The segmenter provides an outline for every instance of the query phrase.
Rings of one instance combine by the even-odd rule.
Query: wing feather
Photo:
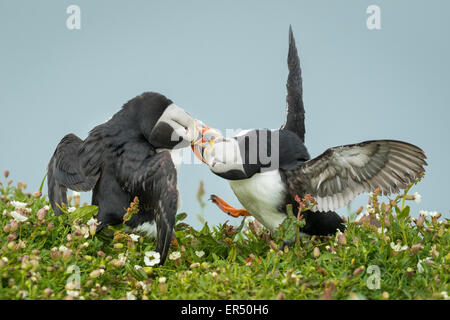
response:
[[[73,134],[67,134],[59,143],[48,165],[48,193],[50,202],[53,210],[56,215],[60,215],[62,212],[57,205],[67,204],[67,189],[78,191],[88,191],[93,189],[99,177],[98,170],[92,174],[87,174],[82,166],[83,157],[87,154],[81,152],[82,146],[84,142],[77,136]],[[95,153],[94,148],[91,153]]]
[[[156,153],[150,145],[144,141],[137,141],[135,142],[129,142],[123,145],[121,150],[116,151],[120,155],[118,158],[116,171],[118,175],[118,180],[122,187],[129,192],[143,198],[146,206],[154,210],[157,229],[157,244],[156,249],[161,255],[161,264],[163,264],[167,256],[170,246],[170,242],[172,238],[178,201],[177,174],[175,167],[169,152],[167,151]]]
[[[318,204],[314,210],[322,211],[335,210],[348,204],[360,193],[372,191],[380,186],[383,195],[395,193],[411,184],[425,172],[424,166],[427,165],[425,153],[418,147],[404,142],[391,140],[376,140],[363,142],[357,144],[341,146],[328,149],[321,155],[306,162],[301,166],[293,170],[286,171],[289,192],[292,196],[309,193],[317,198]]]

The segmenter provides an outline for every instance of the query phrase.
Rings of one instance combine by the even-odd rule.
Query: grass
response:
[[[226,224],[211,227],[207,224],[199,231],[183,222],[186,213],[178,214],[176,229],[177,241],[171,248],[171,256],[163,266],[146,266],[145,252],[154,250],[154,241],[141,237],[135,242],[120,226],[101,234],[94,234],[95,228],[86,224],[96,211],[94,206],[79,206],[79,199],[72,199],[72,205],[76,208],[74,212],[58,217],[45,207],[49,203],[39,190],[32,195],[24,192],[26,185],[10,181],[0,184],[0,299],[279,299],[447,299],[449,272],[449,220],[440,218],[440,214],[422,215],[415,219],[410,217],[408,202],[415,198],[408,191],[383,204],[375,191],[369,198],[368,215],[356,221],[357,213],[349,214],[346,233],[328,237],[303,239],[284,253],[278,249],[283,240],[296,232],[291,230],[298,224],[295,218],[289,219],[277,233],[272,236],[255,221],[242,223],[242,230]]]

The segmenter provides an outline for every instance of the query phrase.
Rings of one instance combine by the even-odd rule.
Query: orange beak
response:
[[[211,131],[211,127],[210,127],[199,120],[198,121],[197,119],[195,124],[198,131],[198,135],[197,139],[191,146],[192,149],[194,154],[198,159],[204,163],[206,163],[203,157],[203,152],[206,147],[208,147],[215,138],[215,136],[209,137],[208,138],[206,134],[210,129]],[[206,146],[205,143],[209,143]]]

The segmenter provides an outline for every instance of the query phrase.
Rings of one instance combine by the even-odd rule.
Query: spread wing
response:
[[[169,152],[165,151],[156,154],[153,149],[146,141],[141,142],[128,142],[122,147],[121,154],[118,159],[116,171],[119,183],[124,189],[140,198],[140,205],[146,206],[144,210],[150,209],[154,211],[157,230],[157,245],[156,249],[161,255],[161,265],[165,260],[169,249],[173,231],[177,209],[178,200],[177,179],[177,173]]]
[[[48,194],[51,205],[56,215],[60,215],[62,212],[56,204],[62,205],[63,204],[67,205],[67,189],[71,189],[77,191],[88,191],[93,189],[99,177],[99,170],[93,170],[88,175],[82,165],[83,157],[87,155],[97,155],[97,150],[93,148],[83,153],[81,151],[84,141],[74,134],[68,134],[59,143],[48,165]]]
[[[389,140],[377,140],[330,148],[321,155],[304,163],[296,169],[286,172],[289,191],[292,196],[310,193],[319,202],[314,210],[323,211],[335,210],[348,204],[360,193],[373,191],[376,187],[380,187],[384,195],[399,192],[399,189],[403,189],[420,177],[425,170],[426,160],[425,154],[420,148],[404,142]]]
[[[302,82],[300,62],[291,26],[289,27],[289,40],[288,65],[289,73],[287,81],[287,95],[286,99],[287,105],[286,123],[280,128],[289,130],[297,134],[304,143],[305,129],[305,113],[303,101]]]

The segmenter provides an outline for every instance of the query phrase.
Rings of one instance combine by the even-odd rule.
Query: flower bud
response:
[[[65,250],[62,255],[62,259],[65,261],[69,260],[72,254],[72,250],[68,249],[70,250]]]
[[[9,176],[10,172],[7,170],[5,170],[4,173],[4,177],[7,179]]]
[[[340,233],[339,235],[338,233],[337,239],[338,237],[339,244],[344,245],[347,243],[346,240],[346,234],[344,233]]]
[[[53,290],[49,289],[51,288],[45,288],[47,289],[43,289],[45,290],[43,291],[46,296],[49,297],[53,294]]]
[[[318,258],[320,255],[320,249],[317,247],[315,247],[313,251],[313,256],[314,258]]]
[[[414,270],[410,267],[409,266],[406,270],[406,274],[409,276],[413,276],[414,274]]]
[[[59,256],[59,250],[56,248],[52,248],[50,251],[50,256],[52,260],[56,260]]]
[[[119,268],[124,266],[125,265],[125,261],[118,259],[114,259],[109,262],[115,267]]]
[[[53,230],[54,226],[54,224],[55,223],[51,222],[47,225],[47,229],[50,231]]]
[[[411,247],[411,251],[413,254],[417,254],[419,251],[423,249],[423,246],[420,244],[416,244],[412,246]]]
[[[361,206],[356,210],[355,214],[356,212],[356,215],[359,215],[363,210],[363,206]]]
[[[36,216],[39,222],[43,222],[45,218],[47,212],[48,211],[44,209],[46,208],[42,208],[37,212]]]
[[[19,225],[19,224],[16,220],[12,220],[10,223],[10,232],[14,232],[18,229]]]
[[[121,249],[125,246],[121,243],[115,243],[114,246],[115,249]]]
[[[359,266],[361,267],[356,268],[353,273],[353,276],[357,276],[358,275],[364,270],[364,266]]]
[[[270,248],[275,251],[278,251],[278,247],[277,246],[274,242],[274,241],[271,240],[269,243]]]
[[[201,266],[203,269],[208,269],[209,268],[209,264],[207,262],[203,262],[202,261]]]
[[[7,237],[7,241],[9,242],[13,241],[17,238],[17,234],[15,233],[10,233]]]
[[[33,193],[32,196],[33,198],[37,198],[36,199],[41,197],[42,196],[42,192],[41,191],[37,191]]]
[[[193,262],[190,266],[191,270],[192,269],[200,267],[200,263],[196,262],[194,264]]]
[[[149,275],[153,273],[153,268],[148,266],[142,268],[144,269],[144,270],[147,275]]]
[[[97,278],[101,276],[104,272],[104,270],[102,269],[99,269],[92,271],[89,276],[91,277],[89,278]]]

